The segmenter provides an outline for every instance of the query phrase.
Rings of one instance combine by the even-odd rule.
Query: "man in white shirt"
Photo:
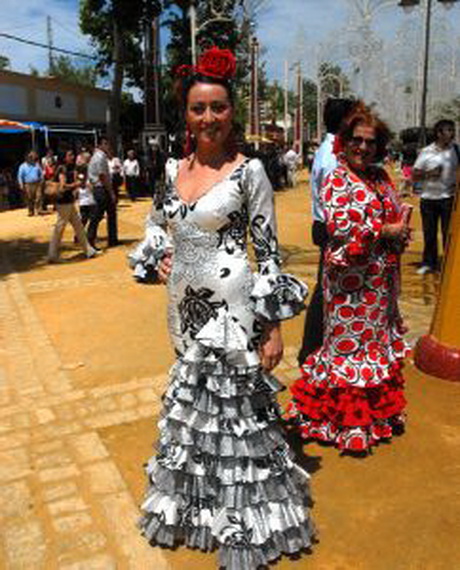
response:
[[[424,241],[424,247],[422,264],[416,273],[423,274],[438,271],[438,227],[441,226],[443,244],[445,248],[455,191],[457,169],[460,164],[460,149],[454,142],[455,134],[455,125],[453,121],[444,119],[437,122],[434,126],[435,142],[422,149],[414,165],[413,174],[414,181],[421,181],[422,185],[420,204]]]
[[[131,200],[131,201],[135,201],[139,191],[140,171],[140,166],[135,154],[134,150],[129,150],[127,153],[127,157],[123,163],[123,173],[125,182],[126,190]]]
[[[96,203],[96,207],[89,223],[88,232],[88,240],[94,248],[96,243],[98,225],[106,213],[107,217],[108,246],[111,247],[118,244],[116,201],[112,186],[109,165],[110,147],[107,139],[102,137],[90,160],[88,167],[88,178]]]
[[[313,243],[320,248],[320,258],[316,285],[310,300],[307,310],[302,344],[298,357],[299,366],[303,364],[307,356],[322,345],[323,339],[323,292],[322,288],[323,256],[327,241],[327,233],[324,210],[322,204],[320,195],[322,186],[328,174],[334,170],[338,164],[336,156],[333,151],[334,140],[342,121],[353,108],[354,102],[348,99],[328,99],[324,109],[324,121],[327,133],[314,158],[310,180],[312,196],[312,235]]]

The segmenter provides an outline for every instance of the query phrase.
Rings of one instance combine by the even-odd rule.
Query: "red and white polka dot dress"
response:
[[[364,181],[341,164],[328,178],[322,192],[329,238],[329,242],[325,252],[323,281],[325,310],[325,333],[323,346],[307,358],[301,369],[302,377],[291,387],[293,398],[288,407],[287,418],[297,426],[304,438],[334,443],[340,450],[365,451],[382,439],[388,439],[403,428],[405,401],[403,391],[402,362],[409,350],[403,339],[403,326],[397,305],[397,297],[399,290],[399,253],[395,245],[381,237],[382,225],[398,221],[399,209],[389,177],[382,169],[375,169],[372,176]]]

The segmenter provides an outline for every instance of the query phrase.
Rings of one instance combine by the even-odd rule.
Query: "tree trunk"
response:
[[[113,50],[114,72],[110,100],[110,115],[108,123],[108,130],[107,135],[113,151],[117,154],[120,131],[120,112],[122,92],[124,72],[124,52],[123,37],[118,24],[117,18],[114,16],[113,25]]]

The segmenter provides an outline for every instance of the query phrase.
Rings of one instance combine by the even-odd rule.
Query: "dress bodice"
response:
[[[261,321],[280,320],[291,317],[301,310],[307,287],[289,275],[281,273],[276,227],[273,190],[261,162],[256,159],[246,159],[192,203],[187,203],[180,197],[175,184],[178,168],[177,161],[168,161],[165,190],[162,196],[158,196],[147,221],[146,238],[130,256],[136,275],[143,278],[149,265],[154,268],[168,249],[172,249],[172,269],[168,281],[169,301],[169,329],[177,352],[183,354],[192,346],[202,333],[215,338],[222,338],[223,345],[229,342],[244,348],[243,361],[248,362],[248,350],[255,357],[254,348],[260,337]],[[251,238],[257,265],[257,273],[252,271],[247,252],[247,235]],[[242,341],[241,331],[246,340]]]

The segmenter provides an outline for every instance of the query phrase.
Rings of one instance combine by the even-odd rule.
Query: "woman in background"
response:
[[[301,369],[302,376],[292,387],[293,400],[288,408],[287,418],[296,426],[304,438],[332,443],[342,451],[365,452],[382,440],[387,440],[404,428],[403,359],[409,352],[403,337],[404,330],[398,307],[400,256],[410,238],[409,219],[410,207],[398,203],[393,185],[386,171],[374,165],[383,160],[390,134],[386,125],[363,104],[358,104],[342,124],[336,140],[336,151],[339,156],[339,165],[327,178],[322,190],[322,200],[325,212],[328,241],[325,252],[323,285],[324,293],[325,330],[323,346],[307,357]]]

